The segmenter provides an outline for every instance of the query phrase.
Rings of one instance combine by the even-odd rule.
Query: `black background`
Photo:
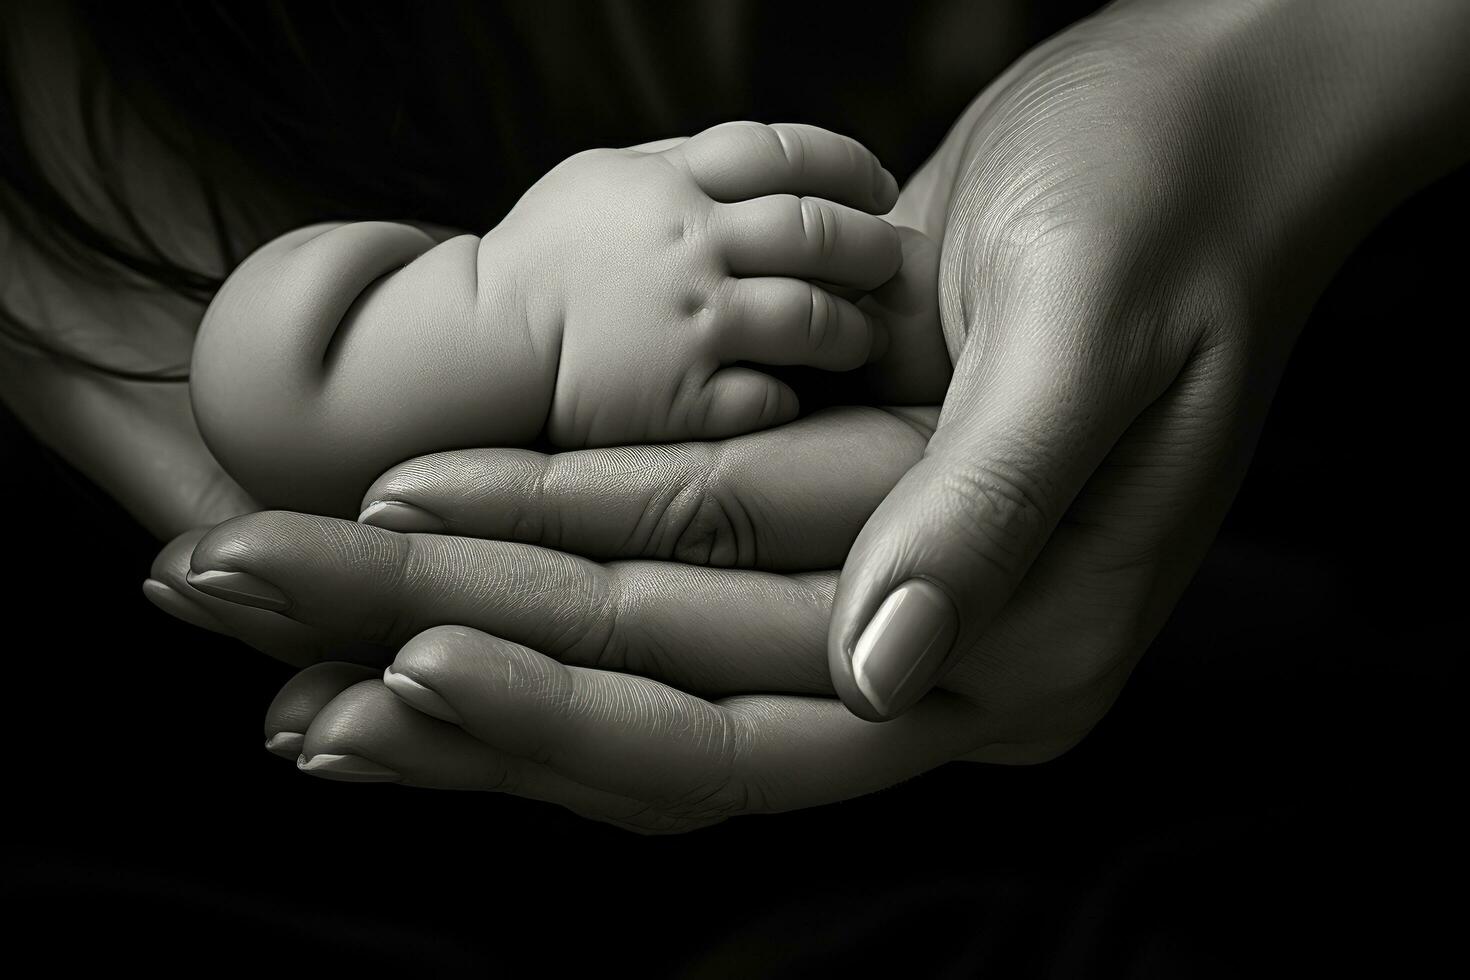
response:
[[[1373,234],[1324,295],[1297,350],[1243,491],[1211,556],[1112,713],[1083,745],[1051,765],[1014,769],[952,765],[881,794],[813,811],[736,821],[686,837],[642,839],[519,799],[314,781],[262,750],[261,716],[289,670],[237,644],[176,623],[151,607],[138,591],[157,546],[102,494],[33,441],[8,415],[0,419],[8,663],[4,686],[7,951],[53,970],[137,965],[167,972],[295,971],[318,961],[371,973],[542,970],[723,977],[851,972],[951,976],[1234,976],[1383,964],[1414,974],[1452,937],[1450,789],[1464,778],[1455,739],[1462,698],[1449,667],[1463,652],[1455,472],[1460,468],[1464,251],[1448,232],[1470,221],[1470,180],[1463,172],[1419,195]]]

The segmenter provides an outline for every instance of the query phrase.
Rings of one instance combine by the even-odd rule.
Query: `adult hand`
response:
[[[371,489],[364,519],[402,531],[290,513],[255,514],[215,528],[192,549],[189,572],[161,572],[225,616],[230,608],[398,651],[382,681],[374,668],[329,663],[300,673],[278,696],[267,716],[268,746],[321,777],[504,791],[560,803],[581,813],[646,831],[686,830],[736,814],[808,806],[869,792],[954,758],[1021,763],[1056,754],[1056,719],[1008,708],[984,673],[951,675],[942,691],[894,724],[872,726],[835,701],[824,665],[833,572],[779,574],[674,563],[669,558],[798,569],[839,560],[868,512],[923,451],[934,412],[844,408],[722,444],[595,450],[550,457],[511,448],[440,454],[398,466]],[[1024,652],[1037,677],[1055,677],[1093,632],[1089,613],[1050,617],[1055,578],[1033,574],[999,624],[1032,645]],[[592,561],[527,543],[533,540],[601,558],[656,557],[659,561]],[[1079,543],[1109,539],[1110,527],[1078,528]],[[1024,674],[1003,691],[1024,707]]]
[[[980,96],[905,193],[893,220],[944,236],[938,294],[955,371],[934,439],[864,527],[845,565],[834,606],[828,650],[834,685],[852,711],[875,722],[901,715],[938,683],[980,692],[991,711],[1052,720],[1041,741],[1060,747],[1095,721],[1188,582],[1236,490],[1295,335],[1335,265],[1388,205],[1465,154],[1464,129],[1451,121],[1470,74],[1445,31],[1470,29],[1465,5],[1426,0],[1412,13],[1369,3],[1199,4],[1177,0],[1116,3],[1031,52]],[[1070,622],[1070,648],[1037,650],[1057,622]]]
[[[613,567],[622,586],[645,575],[682,585],[700,580],[695,564],[785,572],[831,569],[840,562],[862,523],[897,479],[919,456],[933,425],[934,410],[854,408],[831,409],[786,426],[719,442],[564,453],[552,456],[513,448],[435,454],[397,467],[369,489],[362,525],[277,512],[183,533],[162,549],[143,588],[151,600],[180,619],[237,637],[287,662],[301,665],[331,658],[383,664],[415,630],[456,620],[469,605],[536,620],[534,601],[519,610],[500,594],[542,574],[603,577],[600,565],[545,550],[555,547],[595,559],[646,558],[669,562]],[[310,615],[260,585],[304,582],[312,601],[330,615]],[[821,664],[807,663],[808,687],[829,690]],[[406,537],[378,529],[428,532]],[[550,601],[565,597],[549,594],[529,598]]]
[[[319,776],[506,791],[562,803],[588,815],[645,830],[685,830],[735,814],[807,806],[869,792],[958,757],[1026,762],[1028,734],[985,708],[985,691],[956,687],[894,725],[875,726],[856,718],[833,698],[823,655],[834,573],[734,570],[676,563],[670,557],[795,569],[838,561],[871,508],[922,452],[934,411],[845,408],[721,444],[583,451],[549,457],[510,448],[441,454],[402,465],[374,486],[365,518],[406,532],[298,514],[265,513],[232,520],[208,533],[191,551],[192,572],[159,571],[224,617],[237,607],[329,635],[398,650],[384,683],[374,669],[333,663],[306,670],[283,689],[266,718],[270,746]],[[1035,638],[1040,652],[1069,647],[1065,623]],[[657,557],[600,563],[523,542],[541,541],[604,558]],[[488,542],[468,534],[520,539]]]
[[[335,778],[389,778],[430,786],[509,790],[647,830],[688,829],[733,813],[803,806],[867,792],[962,754],[986,737],[962,698],[942,699],[899,726],[872,726],[853,717],[831,695],[823,654],[833,572],[778,574],[650,561],[600,563],[516,541],[486,541],[460,536],[469,533],[535,539],[603,557],[650,556],[794,568],[838,562],[865,516],[922,449],[934,412],[846,408],[721,444],[586,451],[549,457],[516,449],[441,454],[406,464],[378,482],[366,520],[445,533],[397,533],[364,524],[279,512],[237,518],[209,532],[192,549],[190,572],[162,563],[160,585],[228,615],[274,616],[324,635],[401,648],[385,685],[359,666],[332,663],[301,673],[276,699],[266,725],[272,750],[303,757],[306,771]]]
[[[1409,154],[1418,169],[1378,187],[1365,178],[1364,124],[1399,118],[1403,132],[1374,130],[1379,141],[1422,134],[1461,89],[1407,86],[1411,111],[1394,113],[1373,72],[1337,70],[1384,63],[1379,51],[1354,49],[1306,4],[1262,4],[1226,11],[1219,22],[1171,16],[1217,8],[1157,2],[1120,5],[1030,55],[977,102],[915,186],[900,222],[931,231],[947,222],[943,300],[961,380],[930,453],[940,463],[955,460],[970,434],[1009,485],[930,479],[918,497],[980,501],[991,516],[934,507],[941,520],[913,525],[918,548],[892,550],[898,558],[946,553],[945,531],[971,547],[977,568],[1007,558],[991,581],[999,598],[957,646],[964,659],[916,709],[892,725],[863,726],[823,698],[780,696],[704,701],[585,666],[555,667],[511,638],[435,630],[405,647],[393,686],[315,670],[301,675],[272,709],[273,735],[293,731],[317,774],[517,790],[646,827],[681,829],[733,812],[804,805],[865,791],[973,748],[995,761],[1038,761],[1065,749],[1099,718],[1199,558],[1232,492],[1297,322],[1337,258],[1383,206],[1450,159],[1442,152]],[[498,597],[534,612],[520,623],[484,625],[578,637],[577,626],[614,620],[653,673],[711,645],[694,609],[742,592],[742,582],[717,576],[676,603],[698,634],[662,633],[638,617],[672,594],[658,578],[623,577],[631,605],[578,602],[604,594],[536,574],[530,588]],[[305,553],[353,583],[351,562],[331,565],[330,556],[388,555],[367,563],[355,584],[443,580],[468,554],[362,538],[363,529],[272,533],[270,516],[235,523],[208,538],[199,571],[286,567]],[[790,661],[806,648],[781,646],[768,661],[759,643],[742,647],[757,670],[681,678],[711,696],[792,682]],[[615,450],[582,473],[593,481],[549,499],[557,516],[578,499],[605,502],[594,482],[640,459]],[[733,620],[760,625],[814,595],[775,588]],[[1283,101],[1277,71],[1243,55],[1262,52],[1281,65],[1324,56]],[[834,626],[834,655],[858,646],[851,588],[845,588]],[[1414,69],[1442,75],[1454,45],[1420,37]],[[393,596],[370,587],[358,608],[380,632],[392,624]],[[846,664],[834,657],[838,687],[861,710],[874,711]],[[1354,34],[1408,46],[1392,17],[1379,31]],[[884,555],[860,543],[848,579]],[[329,620],[274,589],[293,615]],[[632,544],[680,537],[647,533],[623,524]],[[923,677],[889,701],[891,711],[926,686]],[[428,587],[403,590],[417,607],[433,598]],[[654,465],[648,487],[679,485]],[[741,652],[721,645],[707,671]],[[454,663],[479,665],[477,676],[455,677]],[[1017,506],[1003,492],[1012,483],[1028,491]],[[1302,158],[1282,169],[1277,145]],[[1305,262],[1287,263],[1308,243],[1318,245]],[[897,540],[878,515],[878,543]],[[1053,369],[1079,387],[1047,382]],[[986,348],[1006,367],[986,370]],[[1281,24],[1281,10],[1311,22]],[[1063,357],[1096,347],[1097,359]],[[1089,412],[1075,394],[1097,398]],[[869,589],[874,610],[885,592]]]

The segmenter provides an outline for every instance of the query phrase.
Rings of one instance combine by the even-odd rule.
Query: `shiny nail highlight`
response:
[[[876,612],[854,645],[851,660],[855,683],[875,711],[889,719],[900,714],[927,692],[947,658],[958,632],[958,615],[947,595],[935,585],[923,579],[910,579],[893,590]]]
[[[234,571],[189,572],[186,579],[190,586],[208,595],[237,604],[278,612],[286,610],[290,604],[288,598],[280,589],[249,573]]]
[[[359,523],[401,533],[441,533],[447,529],[447,524],[439,517],[415,505],[399,501],[372,501],[365,507],[357,519]]]
[[[298,758],[297,766],[300,771],[326,779],[351,782],[395,782],[401,780],[401,775],[392,769],[355,755],[319,753],[308,759],[303,755]]]

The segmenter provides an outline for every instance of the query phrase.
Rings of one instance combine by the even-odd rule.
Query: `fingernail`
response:
[[[320,753],[308,759],[303,755],[298,758],[297,766],[300,771],[316,776],[339,781],[358,782],[393,782],[401,780],[401,775],[395,771],[358,756],[347,754],[332,754]]]
[[[394,672],[391,666],[384,670],[383,682],[394,694],[417,710],[455,725],[463,725],[461,717],[440,695],[404,674]]]
[[[189,572],[186,578],[190,586],[204,593],[229,602],[272,611],[281,612],[289,607],[289,600],[279,589],[267,582],[245,572],[212,570],[201,572]]]
[[[399,501],[373,501],[359,514],[358,522],[383,529],[404,533],[443,533],[448,525],[439,517],[415,505]]]
[[[194,626],[210,631],[222,633],[227,632],[223,624],[212,614],[164,582],[149,578],[143,584],[143,592],[146,598],[158,608],[173,617]]]
[[[901,713],[928,690],[949,653],[958,631],[958,617],[953,605],[943,591],[928,581],[913,578],[901,584],[890,593],[863,631],[854,647],[851,660],[856,685],[877,712],[889,718]]]
[[[282,731],[272,735],[266,740],[265,745],[266,750],[280,757],[295,760],[301,756],[304,743],[304,734],[296,732]]]

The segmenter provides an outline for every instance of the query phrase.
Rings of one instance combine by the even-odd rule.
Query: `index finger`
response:
[[[732,202],[776,194],[820,197],[879,215],[892,209],[898,197],[898,183],[871,152],[854,140],[815,126],[783,123],[732,122],[709,128],[668,151],[672,156],[683,161],[706,194],[719,201]]]
[[[843,407],[820,412],[791,424],[720,442],[586,450],[550,455],[517,449],[484,449],[438,453],[401,464],[379,478],[366,494],[360,522],[394,531],[443,533],[537,544],[598,559],[651,558],[725,567],[754,567],[772,571],[825,569],[840,564],[863,523],[906,470],[921,457],[934,420],[934,411]]]

